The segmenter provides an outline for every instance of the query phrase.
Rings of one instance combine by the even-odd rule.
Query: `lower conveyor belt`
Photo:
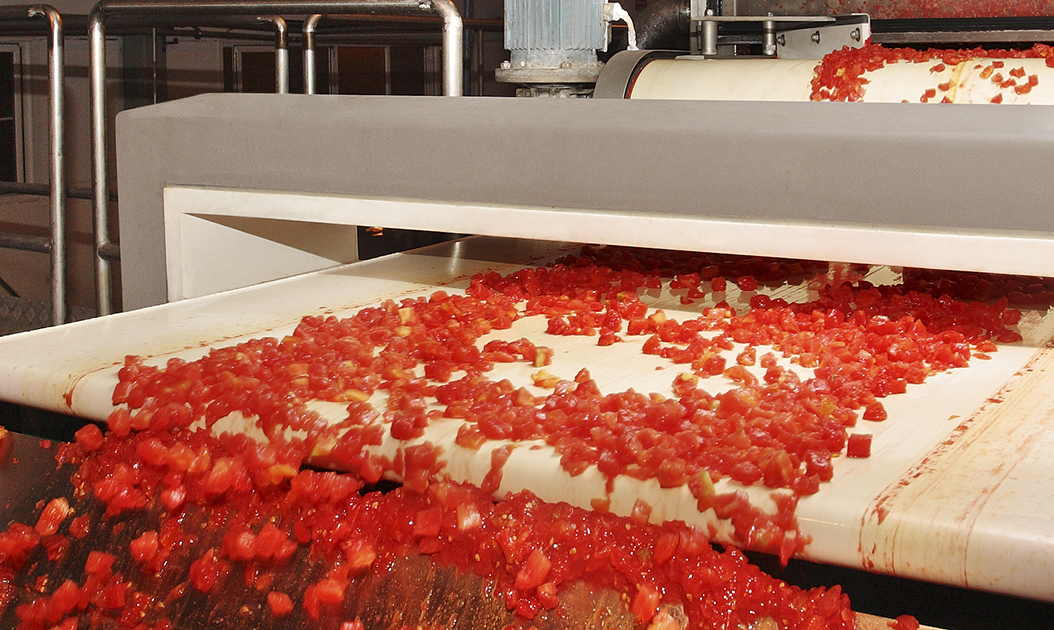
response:
[[[857,428],[875,434],[871,458],[836,460],[834,480],[797,506],[801,531],[813,538],[805,553],[808,559],[1054,602],[1054,506],[1046,499],[1054,474],[1045,461],[1054,444],[1054,401],[1049,394],[1054,355],[1047,347],[1054,325],[1044,313],[1028,312],[1022,320],[1023,343],[1002,347],[988,360],[940,375],[884,401],[890,420]],[[472,238],[417,251],[228,292],[0,339],[0,400],[103,420],[113,408],[109,398],[125,355],[138,354],[159,365],[173,355],[192,360],[217,347],[256,337],[285,335],[306,315],[344,315],[381,300],[465,287],[468,276],[486,270],[509,271],[574,249],[574,245],[492,238]],[[589,337],[545,337],[557,353],[548,371],[568,379],[587,366],[603,391],[667,391],[676,367],[654,356],[642,356],[631,341],[602,349]],[[500,492],[526,486],[546,500],[586,504],[604,490],[602,478],[589,472],[572,479],[559,467],[557,456],[545,449],[517,449],[507,462]],[[610,508],[626,513],[639,495],[653,507],[652,518],[706,522],[686,492],[618,478]],[[448,475],[477,483],[490,464],[450,444],[457,425],[437,423],[423,438],[445,446]],[[691,317],[689,310],[667,295],[658,301],[673,318]],[[542,331],[527,319],[502,334],[536,338]],[[802,297],[803,286],[778,288],[774,294],[791,300]],[[529,369],[515,367],[494,377],[527,380]],[[728,302],[745,309],[748,297],[729,290]],[[244,421],[234,418],[229,427],[245,427]]]

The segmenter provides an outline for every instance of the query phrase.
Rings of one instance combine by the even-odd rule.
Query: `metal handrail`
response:
[[[51,282],[52,322],[56,325],[65,323],[67,311],[66,294],[65,210],[66,200],[64,137],[64,40],[61,16],[55,8],[48,4],[0,7],[0,20],[44,17],[49,25],[48,37],[49,45],[48,63],[49,83],[50,209],[51,235],[47,246],[51,262]]]
[[[110,260],[117,246],[109,240],[106,149],[105,38],[104,21],[111,16],[133,16],[145,19],[184,20],[191,26],[193,21],[206,16],[262,16],[286,14],[300,15],[323,14],[377,14],[398,15],[429,11],[437,12],[444,19],[444,73],[446,94],[461,95],[462,22],[451,0],[101,0],[94,8],[89,17],[92,148],[94,202],[95,262],[98,314],[103,315],[112,312]]]
[[[445,96],[461,96],[463,92],[463,22],[452,0],[421,0],[418,6],[422,9],[432,9],[442,18],[443,28],[443,80]],[[316,59],[315,52],[315,34],[319,23],[324,16],[320,14],[313,14],[304,21],[302,28],[304,39],[304,78],[305,94],[315,94]]]

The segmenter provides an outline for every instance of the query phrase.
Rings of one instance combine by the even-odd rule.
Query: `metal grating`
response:
[[[51,307],[50,302],[39,300],[33,300],[9,296],[0,296],[0,336],[44,328],[52,326]],[[91,318],[95,316],[94,310],[78,307],[73,307],[68,310],[67,316],[69,321],[77,321]]]

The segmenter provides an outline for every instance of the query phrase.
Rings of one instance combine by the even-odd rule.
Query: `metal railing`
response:
[[[300,15],[328,14],[332,15],[355,14],[403,15],[424,12],[438,13],[444,22],[444,87],[446,95],[459,96],[462,90],[462,21],[451,0],[130,0],[101,0],[89,15],[91,106],[92,177],[94,194],[93,205],[95,241],[95,262],[98,314],[103,315],[112,313],[111,278],[110,262],[118,255],[117,246],[109,240],[106,145],[107,131],[105,71],[105,22],[108,17],[125,16],[171,24],[177,21],[188,27],[204,18],[222,16],[254,16],[267,20],[283,14]]]
[[[451,0],[424,0],[418,4],[420,9],[432,8],[442,18],[443,30],[443,88],[445,96],[461,96],[463,92],[463,21]],[[316,33],[319,23],[323,18],[323,14],[312,14],[303,23],[302,30],[304,38],[304,94],[316,94],[316,88]]]
[[[0,7],[0,21],[21,21],[27,18],[45,18],[48,23],[48,54],[50,178],[49,186],[51,235],[46,239],[35,239],[31,237],[5,238],[0,246],[50,254],[51,264],[51,312],[53,325],[65,323],[67,313],[66,290],[65,212],[66,198],[64,140],[64,36],[61,16],[55,8],[47,4],[33,5]]]

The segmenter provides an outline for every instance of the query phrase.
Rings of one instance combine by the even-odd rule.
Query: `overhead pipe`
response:
[[[272,23],[276,28],[275,51],[275,69],[276,93],[283,94],[289,94],[289,72],[288,29],[286,20],[279,15],[259,16],[258,21]]]
[[[323,16],[320,14],[312,14],[305,19],[302,27],[304,51],[303,56],[304,90],[304,94],[316,94],[317,61],[316,60],[316,43],[315,38],[318,25]]]
[[[463,92],[463,37],[464,27],[462,18],[451,0],[421,0],[407,5],[415,12],[423,10],[437,13],[443,21],[443,90],[445,96],[461,96]],[[304,37],[304,54],[305,94],[315,94],[316,40],[316,32],[323,15],[315,13],[304,21],[302,29]],[[374,4],[365,0],[362,4]]]
[[[64,41],[62,19],[58,11],[49,4],[0,7],[0,19],[45,18],[48,22],[49,145],[50,151],[49,163],[50,179],[49,185],[51,233],[48,247],[51,265],[51,299],[52,321],[56,326],[65,322],[67,313],[66,302],[66,278],[65,215],[66,197],[64,141]]]
[[[687,50],[686,39],[690,29],[690,0],[660,0],[648,5],[638,16],[636,21],[637,33],[637,47],[642,50],[681,49]]]
[[[110,261],[118,257],[118,246],[109,240],[106,147],[106,91],[105,22],[108,17],[128,16],[140,18],[145,23],[152,20],[169,25],[174,22],[193,27],[204,17],[227,16],[261,16],[285,14],[354,14],[359,13],[397,15],[415,13],[423,10],[436,12],[443,18],[444,36],[445,89],[448,95],[461,95],[461,80],[462,22],[451,0],[131,0],[101,0],[89,14],[91,108],[95,251],[98,314],[103,316],[112,312],[111,277]]]

